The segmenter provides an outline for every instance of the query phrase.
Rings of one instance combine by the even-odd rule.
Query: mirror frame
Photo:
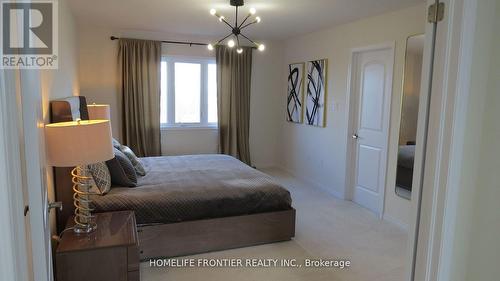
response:
[[[397,142],[398,150],[396,158],[396,172],[395,174],[397,179],[397,165],[399,158],[399,141],[401,130],[402,119],[403,109],[403,104],[405,96],[405,84],[407,81],[407,77],[406,68],[408,56],[408,48],[409,40],[414,37],[420,36],[424,36],[425,39],[425,33],[417,33],[407,36],[407,37],[405,41],[405,53],[403,67],[403,71],[401,91],[401,97],[399,109],[399,116],[400,116],[398,128],[398,140]],[[411,200],[411,191],[409,191],[410,193],[410,197],[408,198],[398,193],[398,189],[397,185],[395,185],[394,190],[395,194],[399,197],[406,200]]]

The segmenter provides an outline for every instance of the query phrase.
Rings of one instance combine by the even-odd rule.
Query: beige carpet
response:
[[[266,268],[188,268],[150,267],[148,263],[141,263],[141,281],[159,281],[236,280],[246,281],[267,280],[281,280],[285,281],[301,280],[314,281],[319,280],[360,281],[399,281],[404,280],[405,273],[406,243],[406,232],[391,223],[377,219],[372,213],[351,202],[337,199],[323,191],[312,188],[279,170],[266,170],[267,173],[273,176],[281,183],[290,190],[297,213],[296,237],[292,241],[197,255],[188,258],[254,258],[297,259],[300,263],[307,258],[347,259],[351,261],[351,267],[343,269],[333,268],[325,268],[317,269],[301,267],[293,268],[274,267]]]

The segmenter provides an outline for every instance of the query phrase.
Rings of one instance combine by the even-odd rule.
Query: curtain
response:
[[[152,41],[129,39],[119,39],[119,66],[121,77],[122,110],[123,114],[122,122],[123,142],[133,150],[137,155],[142,157],[151,156],[161,156],[160,125],[160,77],[161,55],[161,42],[157,41]]]
[[[237,54],[236,49],[221,45],[216,47],[217,81],[218,124],[219,130],[219,153],[231,155],[239,159],[246,164],[251,165],[249,146],[250,95],[251,76],[252,66],[252,48],[244,48],[243,54]]]

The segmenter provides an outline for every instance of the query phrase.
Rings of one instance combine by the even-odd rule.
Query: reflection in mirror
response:
[[[401,113],[401,117],[399,135],[399,142],[397,166],[396,181],[396,194],[407,199],[411,199],[414,158],[415,151],[418,115],[421,75],[423,55],[424,39],[424,34],[409,37],[407,40],[404,73]]]

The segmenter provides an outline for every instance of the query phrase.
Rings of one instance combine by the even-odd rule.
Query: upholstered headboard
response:
[[[82,96],[74,96],[63,99],[55,100],[50,102],[51,116],[51,123],[65,122],[69,121],[73,121],[79,118],[83,120],[89,120],[88,114],[86,98]]]
[[[74,214],[72,183],[72,179],[70,173],[73,168],[62,167],[54,167],[54,177],[55,199],[63,203],[63,210],[58,212],[56,216],[57,218],[57,230],[59,234],[64,229],[68,218]],[[82,96],[76,96],[63,99],[51,101],[50,104],[50,119],[51,123],[55,123],[73,121],[79,118],[83,120],[89,120],[86,98]]]

